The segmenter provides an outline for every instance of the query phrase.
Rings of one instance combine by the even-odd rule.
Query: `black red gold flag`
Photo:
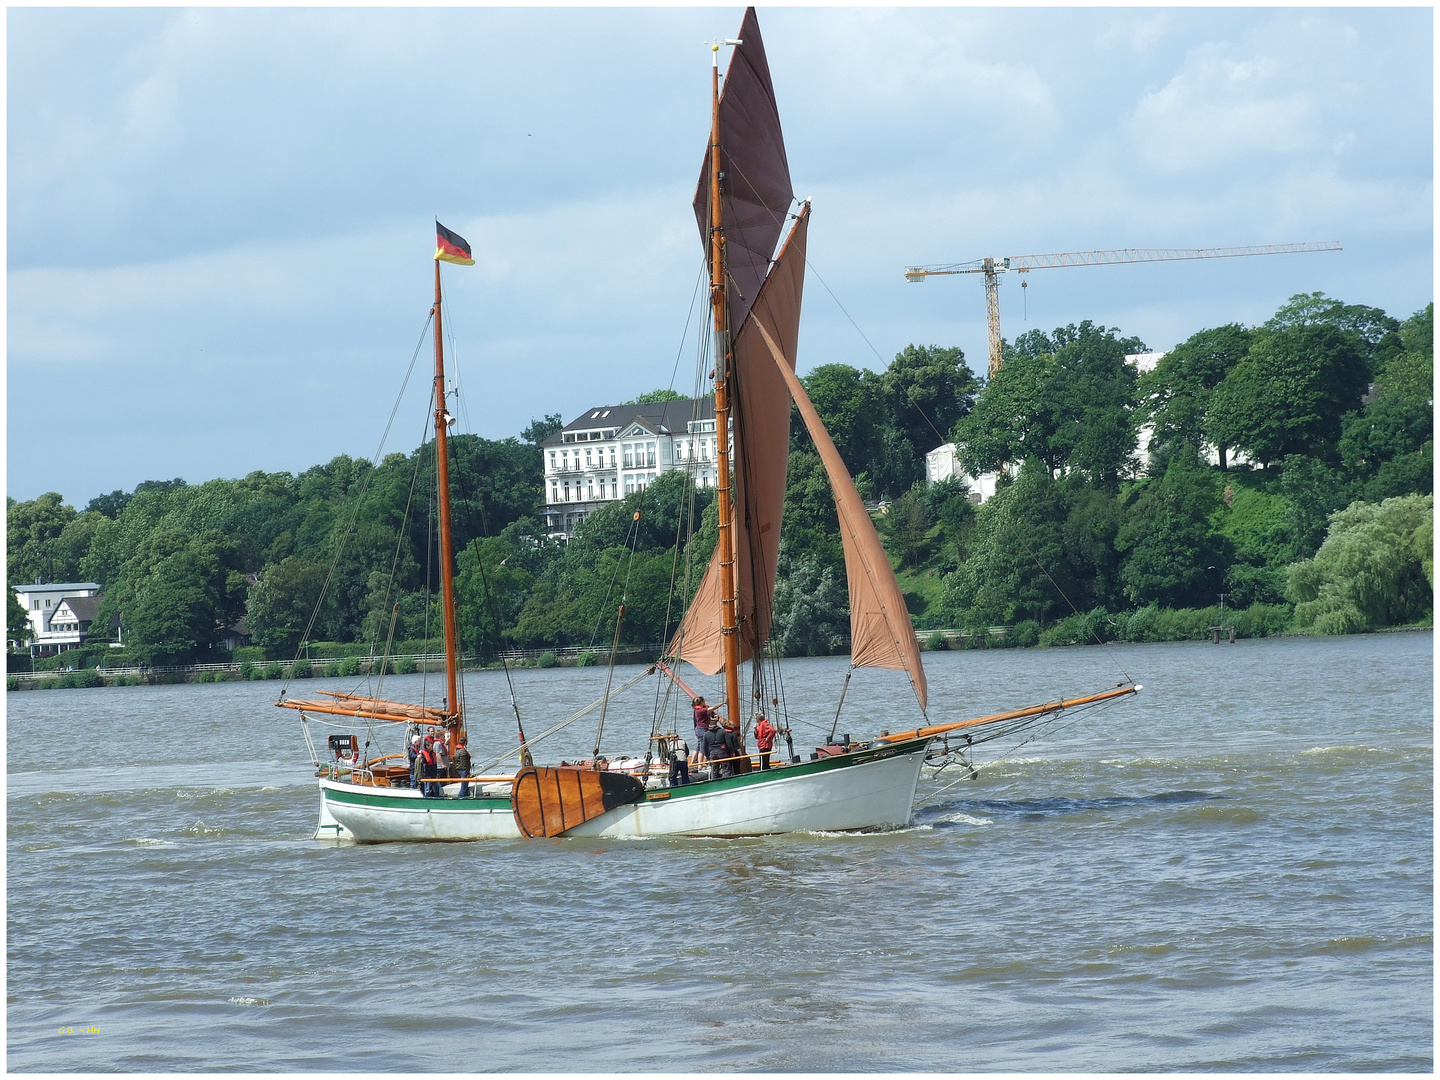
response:
[[[437,221],[436,225],[437,237],[437,247],[434,258],[440,260],[462,265],[474,265],[470,244],[458,234],[446,228]]]

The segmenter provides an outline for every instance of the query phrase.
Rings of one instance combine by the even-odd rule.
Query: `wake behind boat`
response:
[[[658,710],[650,747],[630,758],[606,761],[597,750],[588,762],[535,766],[531,747],[583,714],[562,721],[528,741],[515,703],[518,743],[490,756],[476,777],[418,777],[397,755],[368,756],[385,724],[406,732],[408,745],[421,732],[431,732],[450,761],[467,742],[455,609],[447,439],[449,424],[442,339],[440,262],[471,263],[467,242],[437,223],[434,305],[434,433],[446,696],[437,708],[342,693],[276,703],[298,711],[320,775],[321,813],[317,835],[368,842],[556,837],[733,836],[897,828],[910,824],[922,765],[937,738],[962,748],[1054,719],[1059,713],[1136,693],[1136,685],[979,718],[931,724],[926,713],[928,690],[918,642],[896,577],[858,492],[795,371],[810,205],[794,199],[769,70],[754,9],[747,9],[737,40],[712,43],[712,124],[694,205],[709,270],[712,328],[707,368],[713,364],[718,544],[692,601],[664,655],[644,675],[668,680],[667,701],[681,691],[703,721],[703,701],[682,679],[679,662],[724,679],[725,699],[715,711],[725,724],[690,783],[676,782],[689,771],[676,721],[665,730]],[[804,761],[793,750],[778,661],[767,653],[786,484],[791,403],[797,407],[824,465],[835,499],[847,572],[852,629],[851,666],[905,671],[914,695],[917,723],[905,731],[818,745]],[[356,735],[329,736],[327,761],[315,752],[308,722],[324,717],[370,725],[363,753]],[[770,763],[773,732],[785,734],[787,753]],[[718,59],[721,45],[734,47],[722,88]],[[620,692],[607,686],[600,711]],[[761,753],[746,748],[753,734]]]

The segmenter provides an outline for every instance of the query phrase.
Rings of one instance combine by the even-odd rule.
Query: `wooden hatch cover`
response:
[[[515,775],[512,791],[514,816],[521,833],[528,838],[555,837],[616,807],[639,800],[645,792],[640,781],[628,774],[573,767],[529,767],[523,768]]]

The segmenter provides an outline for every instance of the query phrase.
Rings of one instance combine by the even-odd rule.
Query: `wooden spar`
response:
[[[434,281],[435,419],[439,530],[440,567],[447,684],[446,715],[458,719],[460,710],[457,687],[458,655],[456,641],[448,466],[447,433],[448,429],[444,375],[441,306],[440,260],[437,250]],[[447,743],[451,755],[456,748],[460,725],[456,723],[448,728]]]
[[[728,379],[730,363],[730,339],[727,323],[725,256],[720,180],[721,166],[718,56],[720,47],[718,43],[712,45],[712,132],[710,150],[711,254],[711,298],[714,330],[717,509],[720,556],[721,629],[726,693],[726,716],[738,718],[740,703],[738,671],[739,655],[733,514],[731,501],[729,433],[730,409]]]
[[[692,701],[698,696],[695,690],[683,681],[669,666],[662,662],[657,662],[655,667],[673,681]]]
[[[1137,693],[1143,688],[1137,684],[1132,684],[1096,694],[1068,700],[1044,704],[968,720],[919,728],[907,732],[891,733],[882,737],[884,741],[892,743],[930,737],[953,731],[1009,720],[1042,715],[1084,705],[1093,704]]]

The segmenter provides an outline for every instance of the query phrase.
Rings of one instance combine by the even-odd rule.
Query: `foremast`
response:
[[[721,191],[720,104],[718,60],[720,45],[740,45],[740,40],[712,41],[712,128],[710,144],[710,284],[714,342],[718,541],[720,552],[721,631],[724,662],[726,716],[738,726],[742,723],[740,712],[736,561],[731,485],[729,433],[730,405],[729,378],[732,358],[727,305],[725,240]]]
[[[442,303],[440,272],[440,250],[435,256],[433,320],[434,328],[435,376],[434,386],[439,548],[447,695],[444,708],[448,748],[453,755],[461,725],[458,686],[459,659],[456,638],[456,630],[447,438],[450,416],[447,411],[443,356]]]

